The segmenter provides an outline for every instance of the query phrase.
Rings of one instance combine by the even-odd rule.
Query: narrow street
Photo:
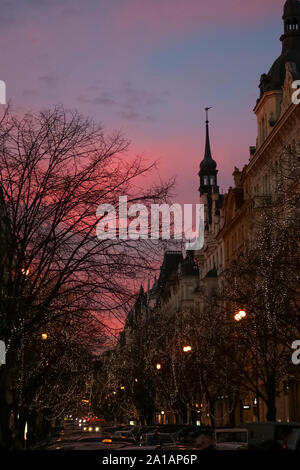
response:
[[[62,430],[58,436],[54,438],[52,443],[44,448],[46,450],[53,450],[57,451],[62,450],[93,450],[91,451],[100,450],[111,449],[118,450],[126,448],[129,444],[120,440],[111,443],[107,442],[103,443],[103,438],[99,432],[82,432],[84,431],[68,428]]]

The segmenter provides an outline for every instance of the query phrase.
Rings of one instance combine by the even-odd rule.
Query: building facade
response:
[[[224,196],[220,195],[215,181],[207,178],[213,167],[215,178],[217,174],[216,164],[211,157],[208,130],[206,134],[206,146],[205,155],[200,167],[200,199],[206,208],[206,229],[205,246],[199,256],[200,283],[213,268],[215,275],[215,288],[217,289],[223,273],[236,258],[246,252],[254,236],[255,219],[260,210],[270,207],[278,197],[278,191],[285,193],[293,193],[295,181],[284,181],[283,174],[287,166],[299,167],[299,163],[300,139],[300,106],[292,103],[293,85],[300,78],[300,0],[289,0],[285,2],[283,16],[284,32],[280,39],[282,43],[282,52],[267,74],[262,74],[260,82],[260,95],[254,107],[257,123],[257,138],[256,145],[249,148],[249,159],[242,169],[235,168],[233,174],[234,184]],[[282,421],[300,421],[300,384],[296,381],[291,383],[277,400],[277,420]],[[263,402],[257,403],[256,396],[250,396],[241,402],[236,414],[236,422],[265,420],[267,410]],[[221,412],[218,418],[220,424],[229,424],[223,417],[229,414]],[[207,187],[202,184],[204,177],[211,184]],[[220,404],[221,411],[227,406],[226,402]]]
[[[260,94],[253,110],[257,120],[257,143],[249,148],[249,158],[242,169],[234,168],[233,174],[234,184],[226,194],[220,194],[218,183],[218,174],[217,163],[213,158],[210,145],[208,111],[206,121],[206,137],[204,157],[200,164],[199,179],[200,202],[205,206],[205,239],[203,248],[199,252],[189,253],[184,257],[181,252],[166,252],[159,277],[148,292],[140,291],[136,304],[128,316],[122,338],[130,342],[130,335],[135,321],[146,321],[149,315],[158,315],[168,310],[182,312],[191,311],[201,313],[205,307],[206,299],[219,289],[223,274],[231,265],[234,260],[246,253],[255,235],[255,219],[261,210],[270,206],[278,196],[278,191],[293,192],[293,183],[282,181],[282,173],[285,165],[299,165],[299,161],[292,161],[287,149],[293,149],[294,153],[300,155],[300,105],[295,105],[292,100],[294,82],[300,79],[300,0],[287,0],[284,6],[283,16],[284,32],[280,39],[282,43],[282,52],[267,74],[262,74],[259,86]],[[233,418],[229,410],[231,405],[226,396],[218,397],[215,409],[215,424],[220,425],[239,424],[246,421],[266,421],[266,405],[254,395],[250,394],[241,398],[235,409]],[[282,421],[300,421],[300,383],[296,380],[288,385],[277,399],[277,420]],[[211,424],[211,419],[207,413],[205,404],[200,404],[197,416],[201,424]],[[174,416],[168,411],[162,415],[157,411],[157,422],[175,422]],[[192,413],[187,413],[187,421],[191,421]]]

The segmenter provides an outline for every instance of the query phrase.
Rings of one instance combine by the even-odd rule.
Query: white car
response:
[[[238,428],[228,429],[222,428],[224,429],[216,429],[214,433],[215,437],[215,450],[244,450],[248,448],[248,433],[247,429],[242,428]]]

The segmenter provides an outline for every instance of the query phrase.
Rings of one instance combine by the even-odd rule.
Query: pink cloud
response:
[[[127,0],[118,11],[118,29],[119,33],[137,28],[145,33],[153,32],[153,36],[160,35],[197,30],[200,28],[211,28],[215,29],[219,26],[225,27],[238,26],[242,24],[247,25],[252,22],[259,22],[268,20],[278,18],[278,13],[283,9],[283,4],[282,0],[253,0],[249,1],[241,0],[220,0],[213,2],[201,2],[198,0],[155,0],[142,2],[139,0]]]

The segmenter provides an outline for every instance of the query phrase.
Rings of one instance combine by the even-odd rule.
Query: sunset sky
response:
[[[268,70],[281,51],[280,36],[283,30],[282,19],[283,0],[143,0],[0,0],[0,29],[1,59],[0,78],[6,82],[7,95],[14,107],[23,110],[36,109],[62,103],[68,108],[74,108],[102,123],[108,131],[121,128],[132,142],[131,152],[144,154],[148,159],[160,159],[160,172],[163,177],[177,175],[177,202],[194,202],[198,200],[198,169],[204,150],[204,107],[211,106],[211,129],[212,151],[219,168],[219,184],[224,192],[231,183],[234,165],[241,167],[248,161],[249,145],[255,145],[256,123],[252,110],[258,95],[259,76]]]

